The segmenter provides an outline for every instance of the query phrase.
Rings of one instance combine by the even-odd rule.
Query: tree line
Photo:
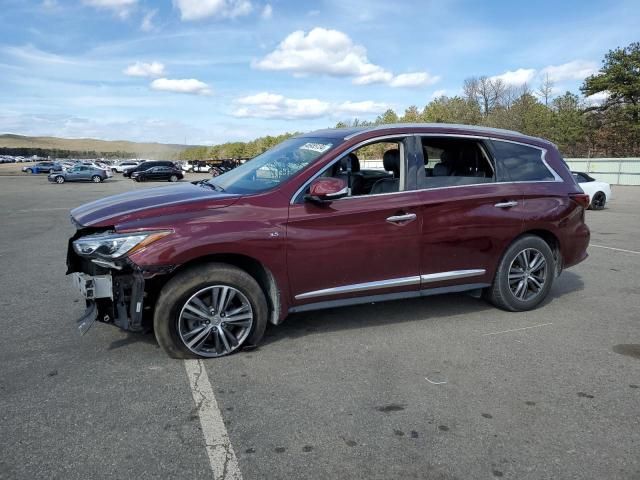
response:
[[[565,157],[613,157],[640,156],[640,41],[625,47],[612,50],[606,54],[599,72],[586,78],[580,88],[580,95],[568,91],[562,95],[554,96],[554,81],[547,76],[534,88],[526,84],[516,87],[505,84],[501,79],[484,76],[466,78],[461,95],[442,96],[431,101],[421,108],[413,104],[400,115],[390,108],[372,121],[355,119],[336,123],[335,128],[389,124],[404,122],[421,123],[455,123],[485,126],[513,130],[529,135],[545,138],[555,143]],[[251,158],[297,133],[286,133],[281,135],[261,137],[249,142],[231,142],[208,147],[193,147],[182,152],[181,158],[188,160],[226,158]],[[600,97],[598,102],[593,101],[594,94]]]
[[[89,151],[81,151],[46,148],[20,147],[0,147],[0,155],[4,155],[28,157],[36,156],[42,158],[69,158],[74,159],[78,158],[91,159],[103,158],[108,159],[131,158],[135,158],[136,154],[132,152],[119,151],[107,152],[98,152],[93,150]]]

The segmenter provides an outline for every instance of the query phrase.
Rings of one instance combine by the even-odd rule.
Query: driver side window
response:
[[[403,139],[387,139],[379,141],[374,141],[358,148],[343,156],[330,165],[322,172],[321,176],[326,177],[341,178],[348,185],[351,197],[374,195],[398,192],[404,190],[406,174],[405,173],[404,148]]]

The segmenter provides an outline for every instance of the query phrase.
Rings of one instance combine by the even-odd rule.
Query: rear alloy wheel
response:
[[[55,181],[56,183],[61,184],[65,182],[65,180],[63,176],[57,176],[55,179]]]
[[[500,308],[510,311],[524,311],[533,309],[545,299],[551,288],[556,272],[555,262],[552,250],[542,238],[531,235],[527,235],[516,240],[506,251],[496,272],[493,285],[486,292],[491,302]]]
[[[169,179],[170,182],[176,182],[178,181],[178,177],[175,175],[171,175]]]
[[[97,183],[98,183],[102,182],[102,178],[98,175],[95,175],[91,177],[92,182]]]
[[[601,210],[605,208],[606,200],[606,195],[602,192],[597,192],[593,197],[591,202],[590,207],[593,210]]]
[[[264,333],[268,311],[265,297],[259,285],[249,274],[242,270],[226,264],[211,263],[187,270],[176,276],[165,285],[156,304],[154,320],[154,331],[159,344],[173,358],[205,358],[220,357],[236,352],[244,346],[258,344]]]

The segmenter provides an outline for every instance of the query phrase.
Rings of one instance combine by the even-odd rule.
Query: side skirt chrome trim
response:
[[[296,301],[297,300],[329,295],[333,295],[385,288],[415,285],[420,284],[421,280],[419,276],[414,276],[410,277],[407,277],[370,282],[341,286],[303,293],[295,296]]]
[[[442,272],[429,274],[425,274],[421,275],[421,283],[431,283],[436,282],[470,277],[484,275],[487,271],[484,269],[468,269],[470,270],[465,270]]]
[[[318,310],[369,303],[380,302],[412,298],[423,297],[441,294],[465,292],[482,289],[490,286],[490,283],[476,283],[474,284],[468,284],[434,288],[417,291],[412,291],[374,295],[318,302],[293,307],[288,310],[288,313],[294,313]]]
[[[435,273],[418,276],[406,277],[370,282],[340,286],[302,293],[295,296],[295,300],[301,300],[323,296],[344,294],[384,288],[399,287],[444,281],[483,275],[486,271],[483,269],[470,269]]]

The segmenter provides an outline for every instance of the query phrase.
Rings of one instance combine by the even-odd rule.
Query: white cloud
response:
[[[355,115],[360,114],[377,114],[386,111],[389,107],[387,104],[379,102],[369,101],[351,102],[353,101],[346,101],[336,106],[335,110],[340,113],[351,114]]]
[[[41,4],[41,6],[45,9],[51,10],[56,9],[59,5],[57,1],[58,0],[43,0]]]
[[[390,82],[390,86],[395,87],[416,87],[435,84],[439,80],[439,76],[432,76],[425,72],[415,72],[411,73],[400,74],[394,77]]]
[[[165,71],[165,67],[162,63],[156,62],[147,63],[141,62],[137,62],[124,69],[123,72],[125,75],[137,77],[160,77],[164,75]]]
[[[173,0],[174,6],[180,10],[182,20],[190,21],[193,20],[199,20],[210,17],[233,18],[249,14],[253,9],[252,3],[248,0]]]
[[[274,118],[290,119],[307,118],[317,118],[326,115],[330,110],[330,103],[313,98],[303,99],[297,99],[287,98],[282,95],[266,92],[262,92],[257,94],[244,97],[238,99],[236,102],[242,106],[234,111],[233,115],[237,117]]]
[[[358,85],[366,85],[376,83],[387,83],[393,80],[393,74],[383,69],[381,69],[372,73],[359,76],[353,79],[352,83]]]
[[[558,82],[569,80],[582,80],[598,71],[598,63],[591,61],[579,60],[575,60],[570,62],[556,66],[552,65],[546,67],[541,70],[541,75],[549,75],[550,80]]]
[[[375,83],[386,83],[396,87],[407,87],[431,84],[439,79],[424,72],[415,72],[396,76],[382,67],[373,63],[368,59],[365,47],[355,44],[348,35],[339,31],[317,27],[306,33],[301,30],[295,31],[287,36],[278,46],[275,50],[260,60],[253,62],[252,66],[256,69],[282,71],[289,71],[295,75],[322,74],[339,77],[353,77],[353,83],[357,85],[365,85]]]
[[[142,21],[140,25],[140,29],[144,32],[149,32],[154,30],[155,26],[153,20],[157,13],[157,9],[147,11],[143,17]]]
[[[161,78],[154,80],[151,84],[151,88],[155,90],[172,92],[177,93],[181,93],[201,95],[208,95],[212,94],[212,91],[206,83],[196,79],[174,79]]]
[[[134,7],[137,5],[137,0],[83,0],[84,4],[95,8],[102,9],[110,10],[112,11],[122,18],[126,18]]]
[[[288,98],[280,94],[268,92],[261,92],[257,94],[243,97],[236,99],[238,107],[232,114],[237,117],[248,117],[274,119],[284,119],[319,118],[334,113],[352,115],[376,114],[385,111],[389,106],[385,103],[370,101],[345,101],[341,103],[332,103],[314,98],[306,98],[300,99]]]
[[[271,18],[273,13],[273,9],[271,5],[270,4],[266,4],[263,9],[261,15],[262,18],[265,19],[269,19]]]
[[[609,97],[611,94],[607,91],[602,91],[604,92],[599,92],[590,96],[585,97],[585,100],[588,104],[592,106],[599,105],[603,104]]]
[[[511,86],[520,86],[526,83],[530,83],[533,79],[535,77],[536,71],[535,69],[527,69],[521,68],[514,71],[508,71],[502,74],[491,77],[491,80],[502,80],[506,85]]]
[[[436,90],[431,94],[431,98],[435,99],[444,96],[446,96],[447,92],[447,90],[445,89],[438,89],[440,90]]]

